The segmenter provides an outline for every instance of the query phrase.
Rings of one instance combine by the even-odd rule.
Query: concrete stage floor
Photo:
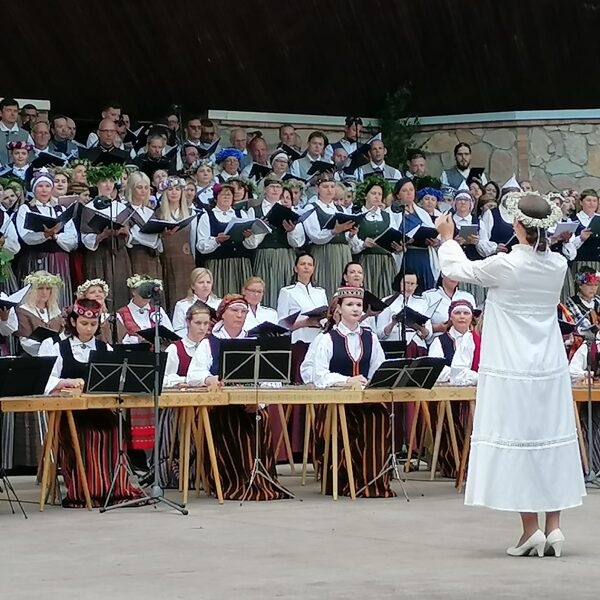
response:
[[[298,477],[282,477],[283,482],[305,500],[219,505],[213,498],[191,496],[189,516],[184,517],[164,507],[125,509],[104,514],[50,506],[41,514],[34,504],[25,504],[29,519],[25,521],[20,513],[11,516],[7,502],[0,502],[0,598],[20,599],[45,598],[89,600],[102,599],[159,599],[246,600],[280,598],[299,599],[373,599],[377,598],[470,599],[597,599],[600,595],[598,584],[600,545],[600,490],[590,490],[583,507],[565,513],[563,528],[567,538],[562,558],[512,558],[505,555],[505,548],[518,540],[519,526],[516,515],[466,507],[448,480],[428,481],[428,474],[418,473],[406,484],[412,502],[403,499],[337,500],[320,496],[314,480],[302,489]],[[37,490],[32,478],[17,477],[11,480],[22,500],[37,501]]]

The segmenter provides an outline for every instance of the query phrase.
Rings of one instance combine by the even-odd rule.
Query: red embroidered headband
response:
[[[466,310],[472,314],[473,312],[473,308],[470,302],[466,300],[457,300],[450,303],[448,314],[449,317],[456,311],[461,309]]]
[[[78,316],[89,318],[98,318],[100,315],[102,310],[100,304],[96,302],[97,308],[86,307],[81,304],[76,300],[73,306],[73,312]]]

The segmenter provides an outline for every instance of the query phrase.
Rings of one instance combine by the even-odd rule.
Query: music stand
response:
[[[401,359],[405,358],[406,352],[406,343],[402,341],[388,341],[382,340],[380,343],[384,352],[386,359]]]
[[[57,357],[28,357],[16,358],[12,357],[0,358],[0,397],[40,396],[44,394],[46,385]],[[5,488],[11,512],[15,515],[15,510],[12,503],[11,494],[26,519],[28,518],[20,500],[17,495],[5,471],[2,453],[3,444],[2,437],[2,422],[5,415],[0,415],[0,485],[0,492]]]
[[[437,380],[445,364],[444,358],[429,357],[425,356],[414,359],[406,359],[386,360],[376,371],[366,388],[390,388],[394,389],[405,388],[431,389]],[[402,482],[406,481],[400,475],[399,462],[396,455],[395,434],[395,403],[393,393],[391,399],[390,421],[391,435],[391,451],[378,474],[357,492],[357,495],[373,483],[391,471],[399,482],[407,502],[411,501]]]
[[[246,490],[240,502],[240,507],[244,503],[255,480],[259,477],[263,478],[290,498],[295,498],[295,495],[272,478],[260,456],[260,423],[261,419],[259,404],[258,383],[277,382],[289,384],[291,380],[291,339],[289,335],[279,337],[267,337],[227,340],[221,340],[219,348],[219,363],[220,367],[219,378],[225,384],[254,384],[256,396],[255,409],[255,453],[252,469]]]

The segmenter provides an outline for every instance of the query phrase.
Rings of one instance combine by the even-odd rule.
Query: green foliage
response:
[[[379,127],[387,150],[386,163],[401,168],[406,164],[409,149],[414,149],[414,136],[418,128],[418,117],[408,116],[408,108],[411,97],[411,93],[409,87],[403,87],[387,95],[379,117]]]

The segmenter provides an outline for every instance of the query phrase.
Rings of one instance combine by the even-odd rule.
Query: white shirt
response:
[[[490,240],[490,238],[494,224],[494,218],[491,210],[487,210],[482,216],[480,220],[480,231],[479,233],[480,241],[477,245],[478,252],[482,253],[486,257],[496,253],[498,244]],[[499,212],[501,217],[504,221],[512,226],[513,219],[509,214],[505,207],[500,204],[499,207]]]
[[[324,245],[330,242],[336,235],[332,229],[322,229],[318,217],[316,208],[306,219],[303,224],[308,240],[312,243],[320,245]],[[325,213],[333,215],[338,212],[341,212],[333,202],[326,204],[317,198],[314,203],[317,206]],[[345,236],[348,241],[352,251],[359,247],[358,236],[350,237],[349,233],[345,231]]]
[[[449,319],[448,313],[451,302],[459,300],[465,300],[469,302],[474,310],[476,307],[476,302],[472,294],[462,290],[456,289],[452,297],[449,296],[441,286],[425,291],[421,297],[426,300],[428,315],[431,315],[431,320],[432,326],[442,323],[446,323]],[[440,332],[432,334],[434,338],[442,334]]]
[[[128,207],[124,202],[119,200],[111,202],[111,206],[98,210],[94,209],[91,202],[89,208],[90,208],[103,215],[114,220]],[[98,249],[97,234],[93,233],[82,233],[82,241],[85,247],[89,250],[94,251]],[[130,243],[131,235],[128,238],[128,243]]]
[[[288,244],[293,248],[298,248],[303,246],[306,241],[305,231],[301,223],[297,223],[294,229],[286,235]],[[262,214],[266,217],[272,208],[274,204],[265,199],[263,199],[261,206]],[[258,247],[263,242],[267,234],[258,234],[254,236]],[[253,207],[248,210],[248,218],[257,218]]]
[[[200,186],[196,186],[197,192],[196,196],[199,201],[204,205],[208,206],[212,200],[214,195],[213,188],[214,183],[210,183],[207,187],[201,188]]]
[[[126,245],[131,248],[136,245],[145,246],[162,254],[163,251],[162,237],[158,234],[141,233],[141,229],[137,224],[130,227],[130,236]],[[138,206],[131,204],[130,205],[142,218],[146,222],[152,218],[154,212],[151,208],[143,206]]]
[[[310,344],[304,359],[300,367],[300,372],[301,378],[304,384],[310,384],[314,383],[314,374],[315,354],[317,346],[321,337],[325,335],[323,332],[319,332],[317,336]]]
[[[10,128],[5,125],[4,122],[0,121],[0,131],[5,132],[17,133],[21,129],[16,122],[10,127]],[[27,143],[33,145],[34,145],[34,143],[33,139],[30,134],[29,134],[27,138]]]
[[[306,286],[298,281],[296,284],[284,287],[280,291],[277,304],[277,310],[278,320],[282,320],[296,312],[300,311],[300,315],[296,319],[305,319],[302,313],[309,311],[322,306],[328,306],[328,301],[326,293],[324,289],[320,287],[315,287],[310,283]],[[319,328],[305,327],[292,331],[292,344],[301,341],[306,343],[310,343],[315,339],[319,332]]]
[[[571,359],[569,366],[569,370],[572,381],[576,381],[585,377],[589,373],[588,356],[588,347],[586,343],[582,343],[577,350]],[[600,357],[600,344],[597,340],[595,343],[598,354]]]
[[[459,229],[464,225],[472,225],[473,221],[472,214],[470,213],[463,217],[462,217],[455,213],[453,213],[453,219],[456,225],[457,232],[461,230]],[[479,255],[482,257],[486,256],[485,252],[485,248],[481,246],[481,241],[474,245]]]
[[[186,376],[182,376],[178,375],[179,363],[177,348],[173,343],[166,348],[167,359],[164,376],[163,387],[168,388],[176,387],[179,384],[186,383]],[[183,346],[188,356],[193,357],[200,344],[192,341],[186,336],[182,338]]]
[[[401,337],[401,323],[398,323],[394,326],[389,335],[386,336],[385,329],[396,315],[401,312],[404,306],[404,299],[402,295],[398,295],[391,305],[389,306],[377,316],[377,332],[379,339],[390,341],[399,341]],[[428,315],[428,306],[427,301],[422,297],[412,295],[408,299],[407,306],[423,315]],[[424,339],[420,337],[414,329],[406,327],[406,338],[407,346],[412,341],[422,348],[426,348],[426,343]],[[432,327],[431,320],[428,320],[424,326],[428,333],[427,339],[430,339],[432,334]]]
[[[186,333],[187,329],[186,320],[186,314],[188,310],[195,302],[199,301],[203,302],[194,294],[192,298],[185,298],[179,301],[175,304],[172,323],[174,328],[175,333],[181,336]],[[207,305],[216,310],[221,302],[221,299],[211,294],[206,303]]]
[[[441,184],[444,186],[449,186],[448,178],[447,175],[446,170],[443,170],[440,179]],[[462,175],[466,182],[470,174],[471,167],[467,168],[466,170],[462,170],[457,168],[458,172]],[[480,173],[482,174],[478,177],[484,186],[487,184],[487,178],[485,173]]]
[[[60,314],[60,311],[55,311],[51,315],[47,308],[41,309],[35,308],[22,303],[21,308],[29,312],[38,318],[44,323],[48,323],[52,319]],[[37,356],[41,345],[42,344],[38,341],[20,336],[19,339],[21,346],[30,356]]]
[[[315,341],[313,375],[313,381],[316,387],[323,388],[344,384],[348,381],[349,377],[330,371],[329,364],[333,355],[333,342],[330,334],[324,334]],[[358,325],[354,330],[350,330],[346,325],[340,323],[334,328],[347,339],[346,346],[350,355],[354,361],[360,360],[363,351],[361,341],[361,329]],[[372,338],[372,351],[367,378],[369,380],[385,359],[385,354],[375,334],[369,331]]]
[[[198,222],[196,247],[199,252],[203,254],[209,254],[215,251],[220,246],[215,237],[211,235],[210,221],[208,213],[203,213]],[[225,212],[215,207],[213,211],[214,216],[220,223],[228,223],[233,219],[238,217],[232,208]],[[256,248],[258,236],[254,235],[243,239],[242,245],[248,249],[252,249]],[[247,218],[247,214],[241,210],[241,218]]]
[[[16,219],[17,231],[23,242],[30,246],[36,246],[48,241],[41,232],[35,232],[25,228],[25,223],[26,215],[31,212],[30,208],[27,204],[23,204],[19,208]],[[78,243],[77,231],[71,218],[63,227],[55,240],[60,248],[66,252],[70,252],[76,248]],[[54,218],[56,218],[58,214],[54,208],[48,203],[44,204],[35,200],[35,205],[38,209],[40,214]]]
[[[454,341],[455,349],[455,353],[451,362],[451,367],[445,366],[439,376],[437,383],[448,382],[452,385],[460,386],[477,385],[478,373],[471,369],[475,349],[475,345],[472,333],[468,331],[462,334],[452,327],[447,332]],[[429,356],[441,358],[445,358],[440,340],[436,337],[433,341],[429,349]]]
[[[278,315],[276,310],[258,304],[256,308],[256,315],[251,308],[248,311],[244,325],[244,330],[249,331],[255,327],[265,322],[277,324],[279,320]]]
[[[51,339],[47,339],[41,343],[38,356],[55,356],[56,360],[44,392],[47,395],[51,393],[61,380],[61,374],[63,366],[63,359],[60,353],[60,346]],[[88,363],[90,352],[97,349],[96,344],[96,339],[94,338],[84,344],[76,337],[71,337],[69,340],[74,359],[82,363]],[[112,352],[112,347],[107,344],[107,350]]]
[[[363,207],[361,212],[366,213],[365,220],[372,222],[383,222],[382,210],[378,207],[375,209],[367,210],[366,207]],[[351,249],[354,254],[361,253],[364,249],[364,241],[356,236],[357,240]],[[390,217],[390,222],[389,226],[393,228],[395,220],[393,215],[388,213]]]
[[[357,149],[357,142],[352,142],[344,138],[343,138],[338,141],[346,151],[349,155]],[[323,160],[330,162],[332,161],[334,152],[332,144],[328,144],[324,151],[324,156]]]
[[[0,236],[4,236],[5,240],[3,249],[14,256],[20,251],[21,247],[18,238],[17,232],[13,222],[9,215],[4,211],[4,221],[0,229]]]
[[[210,345],[208,338],[205,338],[200,344],[192,359],[187,377],[187,383],[191,385],[204,385],[206,378],[211,376],[210,370],[213,363],[213,358]],[[212,335],[220,339],[233,339],[225,329],[222,321],[217,324],[213,330]],[[240,334],[235,339],[245,338],[247,333],[243,329]]]
[[[597,213],[591,216],[587,215],[584,211],[581,211],[576,214],[575,219],[579,221],[583,226],[584,228],[588,228],[590,223],[595,216],[600,216],[600,214]],[[584,240],[580,237],[582,235],[572,236],[572,237],[569,243],[572,243],[576,252],[579,250],[584,243]]]
[[[8,337],[17,331],[18,327],[18,319],[14,307],[10,307],[9,314],[7,321],[0,320],[0,335]]]
[[[150,319],[150,303],[141,308],[130,301],[127,306],[131,313],[133,319],[139,327],[139,330],[144,330],[153,327],[154,325]],[[169,318],[164,309],[160,308],[160,324],[173,332],[173,326]],[[140,343],[138,338],[134,335],[126,334],[123,339],[123,344],[131,344]],[[123,320],[120,314],[117,313],[117,319],[123,324]]]

